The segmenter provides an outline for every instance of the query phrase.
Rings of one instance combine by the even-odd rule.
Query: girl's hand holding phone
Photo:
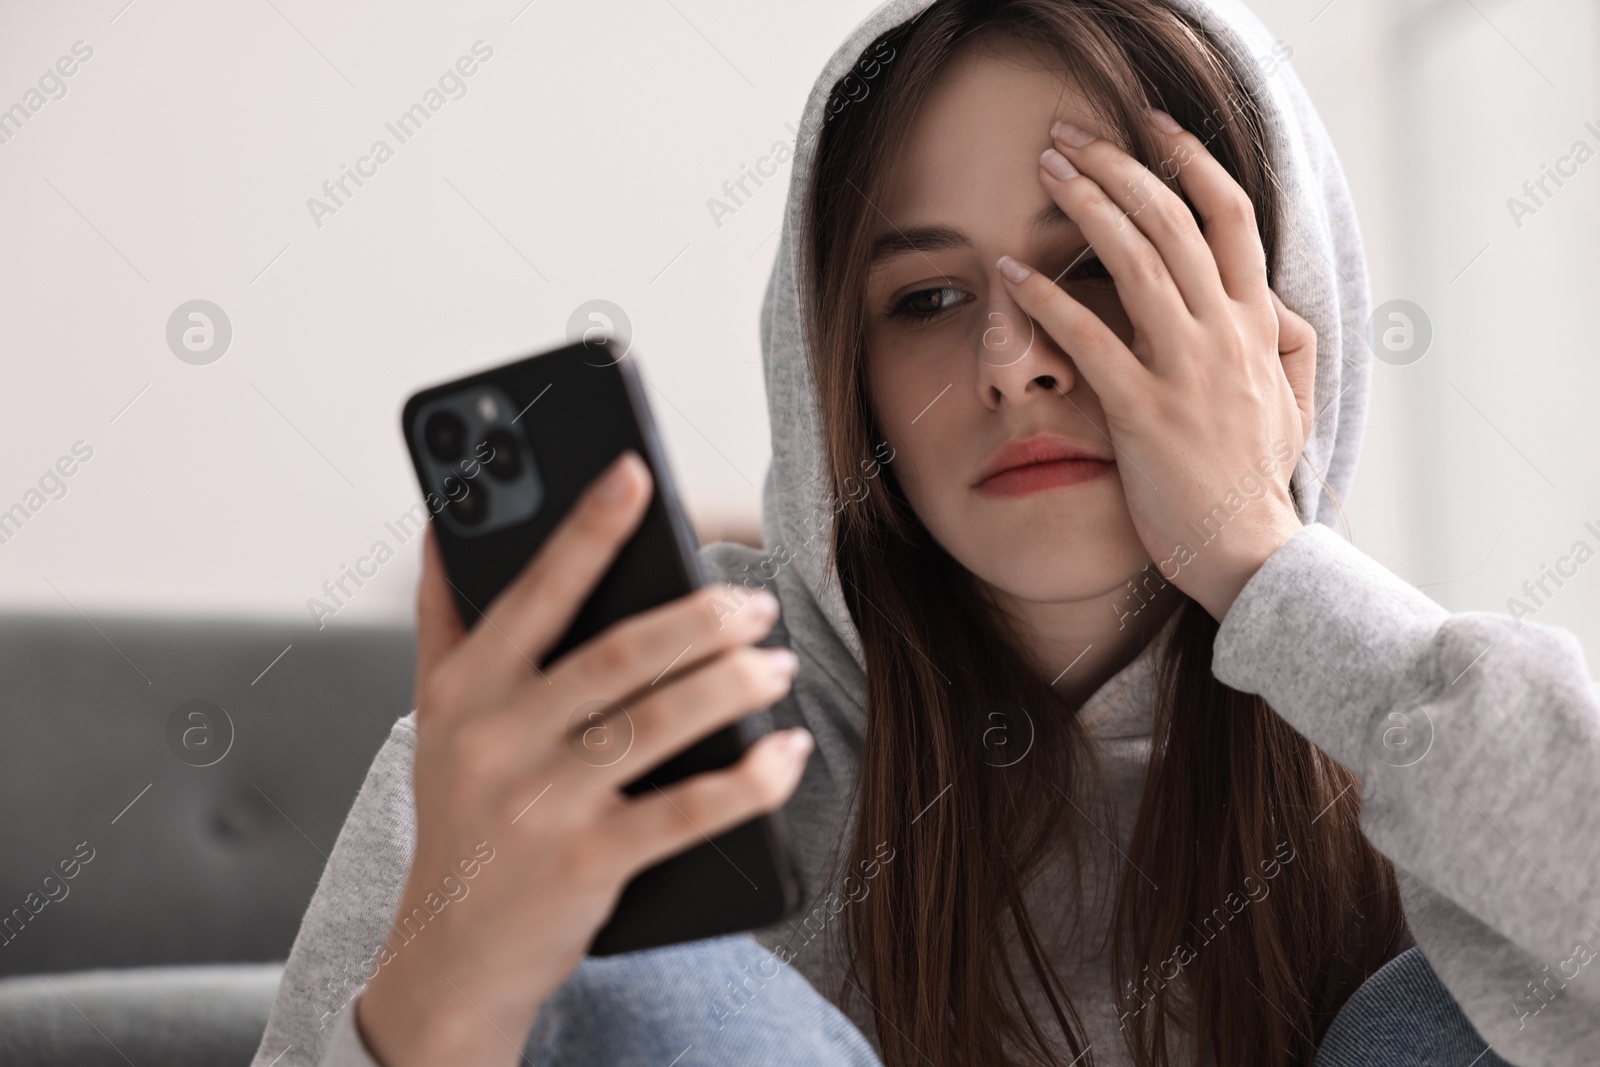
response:
[[[1162,170],[1175,178],[1202,218],[1199,226],[1182,198],[1118,145],[1063,121],[1051,130],[1053,146],[1041,156],[1040,181],[1064,213],[1075,222],[1112,276],[1134,331],[1129,343],[1047,277],[1005,256],[997,266],[1016,301],[1067,353],[1102,402],[1131,516],[1148,554],[1163,567],[1163,575],[1220,621],[1254,571],[1303,526],[1289,491],[1289,478],[1312,429],[1316,334],[1268,288],[1265,256],[1251,201],[1197,137],[1159,111],[1152,123],[1167,152]],[[1197,544],[1193,527],[1240,490],[1265,487],[1228,519],[1213,543]]]
[[[770,631],[779,605],[768,592],[744,597],[740,610],[728,614],[729,591],[714,585],[618,623],[540,672],[535,666],[562,635],[644,515],[653,488],[647,466],[630,451],[610,466],[469,634],[463,631],[430,528],[418,598],[415,779],[416,848],[397,917],[406,917],[483,842],[494,850],[461,899],[440,910],[411,942],[392,935],[377,972],[353,1007],[367,1048],[386,1067],[447,1062],[515,1064],[542,1002],[575,969],[632,875],[677,852],[782,805],[798,784],[812,741],[802,728],[763,736],[736,764],[633,798],[620,788],[693,741],[783,697],[798,667],[792,651],[751,647]],[[585,706],[626,707],[632,747],[605,767],[585,759],[574,713]]]

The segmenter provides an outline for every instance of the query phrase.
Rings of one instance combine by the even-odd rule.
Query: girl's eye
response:
[[[934,287],[909,293],[898,301],[891,310],[891,316],[901,318],[914,324],[929,321],[963,301],[967,295],[961,290],[947,287]]]
[[[1080,262],[1073,268],[1069,277],[1075,277],[1093,283],[1103,283],[1110,282],[1114,284],[1113,276],[1097,256],[1090,255]]]

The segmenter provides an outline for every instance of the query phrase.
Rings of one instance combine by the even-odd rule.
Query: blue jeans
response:
[[[870,1045],[849,1020],[815,990],[806,979],[747,936],[731,936],[624,955],[586,959],[546,1003],[528,1038],[525,1053],[534,1067],[604,1064],[620,1067],[823,1067],[882,1067]],[[1344,1006],[1320,1046],[1314,1067],[1465,1067],[1510,1067],[1482,1041],[1416,947],[1393,959],[1370,978]]]
[[[1320,1045],[1313,1067],[1365,1067],[1376,1064],[1412,1067],[1512,1067],[1488,1048],[1432,969],[1419,948],[1413,947],[1389,962],[1370,977],[1342,1007]]]
[[[807,979],[748,936],[729,936],[609,957],[587,957],[545,1004],[526,1041],[526,1058],[536,1067],[603,1064],[613,1067],[710,1067],[715,1064],[757,1067],[882,1067],[872,1047],[850,1020],[813,988]]]

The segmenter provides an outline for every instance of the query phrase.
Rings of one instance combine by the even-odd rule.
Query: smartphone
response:
[[[697,539],[681,507],[635,362],[607,338],[579,343],[528,357],[417,392],[403,406],[402,427],[463,624],[472,629],[492,601],[526,566],[594,478],[626,449],[634,449],[650,468],[655,489],[644,518],[563,634],[537,666],[540,670],[619,620],[683,596],[709,580],[699,560]],[[792,917],[802,905],[804,888],[781,811],[750,820],[638,874],[625,888],[613,913],[589,946],[590,955],[603,956],[764,927]],[[736,762],[756,736],[747,719],[716,731],[625,785],[624,792],[634,795]],[[632,731],[624,707],[595,701],[571,710],[569,740],[577,757],[600,766],[626,757]]]

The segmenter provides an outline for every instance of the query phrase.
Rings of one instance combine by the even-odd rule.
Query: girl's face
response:
[[[1066,77],[1014,50],[986,54],[971,50],[952,61],[924,103],[900,157],[892,165],[887,194],[874,210],[878,231],[865,305],[869,385],[874,413],[895,452],[894,471],[909,501],[934,538],[962,565],[1000,593],[1025,602],[1090,601],[1113,593],[1150,560],[1132,525],[1100,401],[1066,354],[1009,299],[994,263],[1008,253],[1045,272],[1103,319],[1128,344],[1133,332],[1109,275],[1087,247],[1079,228],[1061,213],[1038,180],[1038,162],[1058,118],[1099,133],[1100,125]],[[1089,459],[1047,462],[1066,451]]]

